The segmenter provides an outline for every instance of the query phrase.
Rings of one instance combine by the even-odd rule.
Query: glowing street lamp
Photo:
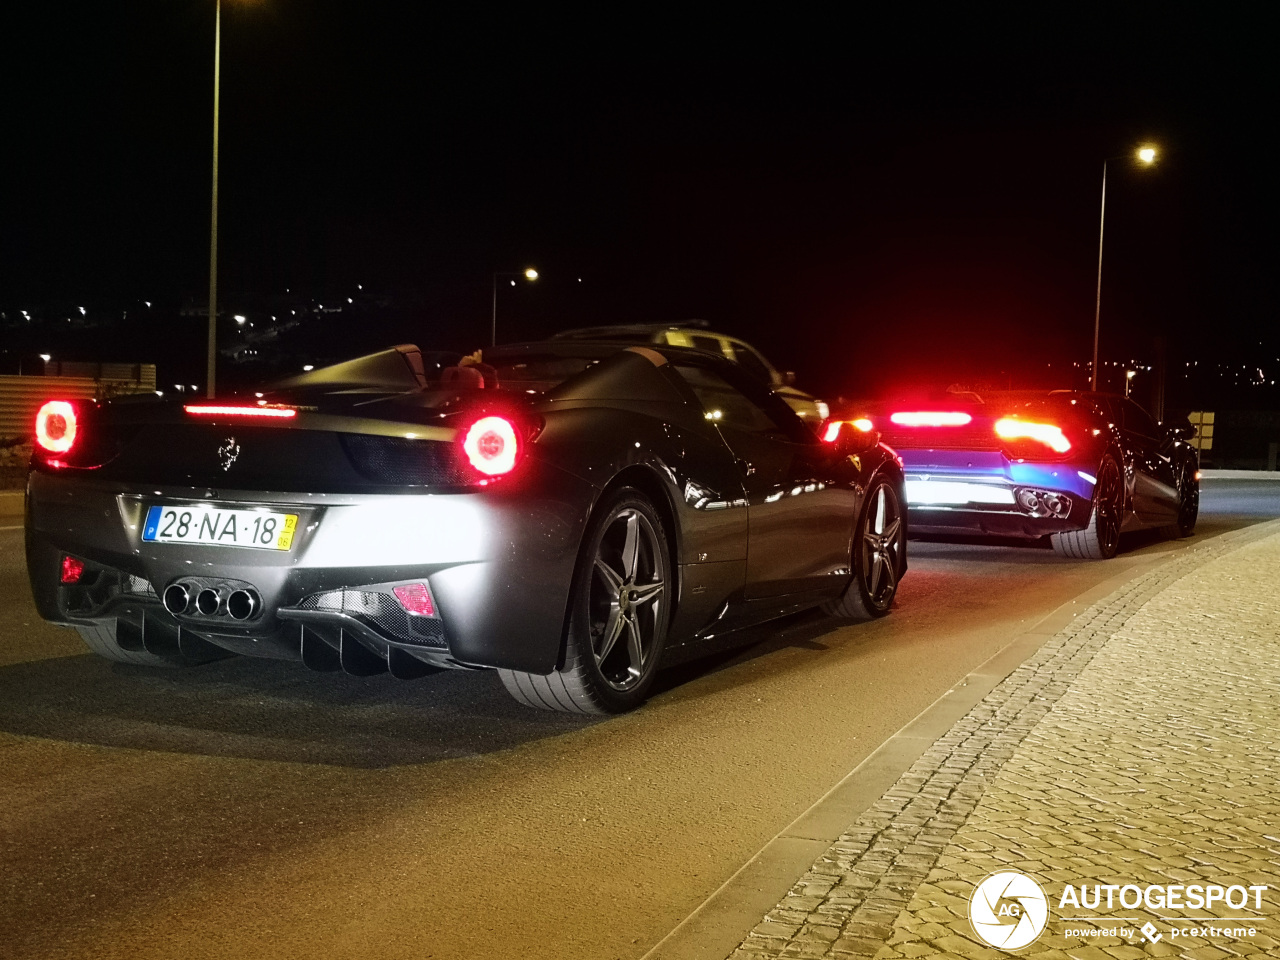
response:
[[[1136,372],[1135,370],[1125,370],[1125,391],[1124,395],[1127,400],[1130,394],[1131,384]]]
[[[1095,324],[1091,381],[1091,390],[1097,393],[1099,385],[1099,369],[1100,307],[1103,241],[1105,221],[1106,179],[1108,159],[1103,162],[1102,197],[1100,218],[1099,245],[1095,315]],[[1150,145],[1145,145],[1136,150],[1136,158],[1147,167],[1153,165],[1157,156],[1157,149]],[[1126,381],[1126,397],[1128,389],[1128,381]]]
[[[539,277],[538,271],[532,267],[530,267],[521,272],[497,272],[493,273],[492,291],[491,346],[496,346],[496,314],[498,281],[500,277],[509,279],[512,286],[516,286],[516,278],[522,277],[529,282],[536,281]]]

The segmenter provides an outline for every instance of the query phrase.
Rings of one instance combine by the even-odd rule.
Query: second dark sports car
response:
[[[251,396],[206,402],[124,399],[103,404],[51,401],[38,413],[36,452],[27,484],[26,549],[33,594],[44,618],[73,626],[97,654],[130,663],[197,662],[231,654],[296,659],[315,669],[414,676],[439,668],[496,668],[510,693],[528,705],[577,712],[621,711],[641,703],[659,666],[734,628],[821,603],[833,615],[866,619],[888,612],[907,564],[901,464],[873,435],[849,430],[823,443],[770,391],[727,359],[676,348],[565,341],[506,347],[427,379],[418,349],[405,346],[303,375]]]
[[[1048,535],[1059,554],[1080,559],[1106,559],[1116,555],[1122,531],[1161,526],[1174,536],[1189,536],[1195,528],[1199,504],[1198,453],[1187,441],[1191,431],[1189,425],[1161,426],[1134,402],[1120,396],[1072,391],[997,391],[956,393],[929,403],[899,403],[870,413],[885,441],[903,457],[908,511],[914,533],[965,533],[1037,538]]]

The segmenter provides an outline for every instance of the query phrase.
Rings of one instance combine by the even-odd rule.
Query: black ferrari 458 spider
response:
[[[869,618],[888,612],[907,564],[901,463],[874,435],[847,428],[823,443],[774,393],[726,359],[674,347],[564,341],[510,346],[429,380],[417,349],[405,346],[315,371],[245,397],[199,402],[124,398],[102,404],[52,401],[38,413],[36,450],[27,486],[26,548],[33,593],[44,618],[75,627],[92,649],[107,658],[136,664],[193,663],[233,654],[296,659],[315,669],[411,677],[440,668],[496,668],[510,693],[530,706],[577,712],[621,712],[642,702],[659,666],[706,649],[711,639],[745,625],[818,604],[837,617]]]

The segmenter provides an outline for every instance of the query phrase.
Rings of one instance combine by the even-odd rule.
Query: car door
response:
[[[857,502],[847,463],[837,458],[807,429],[786,404],[743,372],[724,364],[715,366],[679,360],[674,366],[697,397],[703,411],[734,455],[747,499],[748,535],[746,596],[751,600],[832,589],[849,570],[850,541]]]
[[[1171,523],[1177,518],[1178,500],[1175,471],[1168,440],[1153,418],[1131,400],[1121,398],[1119,405],[1122,417],[1121,432],[1127,455],[1133,463],[1133,508],[1139,520],[1148,525]]]

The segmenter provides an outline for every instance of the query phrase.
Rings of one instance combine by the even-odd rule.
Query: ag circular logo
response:
[[[1046,926],[1049,909],[1046,895],[1037,882],[1020,872],[1007,871],[991,874],[976,887],[970,899],[969,916],[974,930],[982,940],[991,946],[1008,950],[1015,950],[1027,946],[1040,936]]]

